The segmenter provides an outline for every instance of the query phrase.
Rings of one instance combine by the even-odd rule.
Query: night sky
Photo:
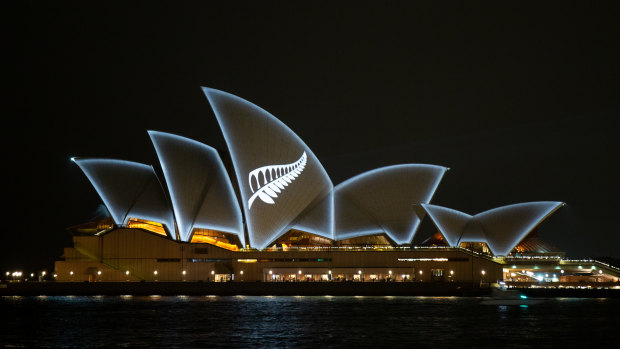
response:
[[[91,219],[101,200],[77,166],[69,160],[72,156],[117,158],[159,165],[146,131],[150,129],[174,133],[209,144],[227,156],[226,147],[214,115],[199,86],[207,86],[233,93],[266,109],[295,131],[319,157],[335,185],[363,171],[399,163],[426,163],[450,167],[431,202],[473,214],[506,204],[542,200],[563,201],[568,204],[539,227],[541,237],[574,257],[620,256],[620,232],[618,228],[619,131],[616,120],[620,115],[620,21],[620,12],[613,2],[581,2],[578,6],[562,3],[541,7],[539,3],[446,4],[434,8],[377,4],[370,6],[350,2],[336,7],[330,1],[310,7],[260,4],[193,7],[97,3],[84,8],[76,3],[23,4],[15,2],[6,9],[4,94],[3,131],[3,199],[10,207],[5,211],[0,248],[0,268],[49,268],[71,240],[65,228]]]

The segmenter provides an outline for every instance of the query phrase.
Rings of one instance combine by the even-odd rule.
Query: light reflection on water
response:
[[[0,308],[4,321],[1,339],[4,346],[100,347],[117,346],[168,347],[282,347],[419,346],[496,347],[500,346],[549,347],[618,343],[620,299],[579,299],[573,298],[549,299],[545,302],[527,307],[499,305],[493,306],[480,305],[481,298],[437,297],[400,297],[396,296],[374,297],[306,296],[289,297],[273,296],[132,296],[0,297]]]

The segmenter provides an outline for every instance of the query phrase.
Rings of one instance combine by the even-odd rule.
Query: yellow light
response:
[[[255,263],[259,260],[255,259],[237,259],[237,262],[244,263]]]

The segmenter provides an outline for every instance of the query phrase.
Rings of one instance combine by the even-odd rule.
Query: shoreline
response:
[[[124,295],[146,296],[151,295],[173,296],[177,295],[200,296],[206,295],[229,296],[241,295],[254,296],[424,296],[486,297],[491,295],[492,288],[473,288],[471,284],[457,283],[381,283],[313,282],[272,283],[250,282],[209,283],[205,282],[102,282],[90,283],[60,282],[6,283],[0,285],[0,296],[84,296],[107,295],[113,296]],[[562,297],[573,298],[620,298],[620,289],[565,289],[520,288],[520,292],[528,297],[539,298]]]

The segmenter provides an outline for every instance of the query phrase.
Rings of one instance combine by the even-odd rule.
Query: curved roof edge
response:
[[[374,178],[379,178],[383,173],[387,174],[392,171],[397,171],[402,169],[431,170],[439,171],[434,180],[429,186],[424,196],[415,202],[409,204],[429,203],[432,198],[445,174],[450,169],[443,166],[427,164],[398,164],[396,165],[391,165],[378,168],[361,173],[342,182],[335,186],[334,191],[336,194],[341,190],[346,190],[347,187],[355,185],[360,182]],[[412,242],[421,221],[420,217],[411,208],[411,228],[407,235],[403,237],[396,236],[396,232],[388,227],[386,222],[382,222],[381,218],[372,215],[372,220],[375,225],[381,229],[381,233],[384,233],[394,242],[399,245],[408,244]],[[376,234],[379,231],[372,229],[365,229],[358,232],[337,233],[338,228],[336,225],[335,238],[339,240]],[[363,212],[368,212],[366,208],[361,208]],[[338,217],[338,212],[336,212],[334,217]]]
[[[435,225],[450,245],[455,247],[462,241],[470,241],[472,234],[478,236],[481,230],[485,238],[481,242],[485,242],[493,254],[497,256],[506,256],[535,228],[566,203],[561,202],[549,201],[538,201],[513,204],[499,207],[471,216],[462,212],[440,206],[424,204],[422,206],[430,217]],[[476,223],[474,229],[472,223]],[[476,241],[481,239],[477,236]]]
[[[458,246],[461,237],[468,221],[471,220],[472,216],[460,211],[436,205],[422,203],[421,205],[448,244],[452,247]]]
[[[178,226],[181,241],[190,241],[195,228],[210,229],[217,230],[238,235],[241,242],[245,247],[245,240],[243,231],[243,222],[238,202],[228,174],[216,149],[200,142],[186,137],[159,131],[147,130],[158,157],[170,195],[172,206]],[[208,197],[210,190],[223,190],[228,196],[228,203],[220,203],[221,205],[228,204],[228,213],[232,215],[234,222],[214,223],[199,222],[199,217],[207,202],[216,199]],[[205,171],[209,167],[215,167],[214,176],[209,179],[209,183],[201,183],[197,181],[188,180],[188,176],[194,175],[196,179],[203,176],[198,174],[199,171]],[[186,157],[182,160],[186,160],[191,156],[193,161],[182,163],[187,170],[183,172],[179,164],[170,165],[170,162],[179,161],[180,157],[174,155],[179,149],[170,148],[174,146],[183,147],[183,152]],[[217,182],[223,187],[210,187],[211,182]],[[204,182],[210,174],[205,174],[203,180]],[[217,217],[225,220],[229,217]],[[188,194],[195,194],[190,199]],[[189,187],[201,184],[200,187]]]
[[[235,95],[227,92],[203,86],[201,88],[211,106],[219,125],[228,148],[237,180],[240,188],[244,188],[245,182],[246,174],[241,172],[240,165],[240,161],[236,152],[234,139],[224,127],[225,113],[221,110],[218,104],[218,98],[223,97],[230,99],[237,103],[255,111],[276,124],[283,130],[287,132],[295,141],[303,146],[308,154],[308,157],[318,164],[319,171],[326,180],[329,185],[329,190],[333,190],[333,184],[326,170],[316,156],[304,141],[284,123],[266,110],[251,102]],[[298,213],[290,217],[289,223],[278,229],[268,236],[260,236],[255,228],[256,224],[250,211],[246,204],[250,199],[245,190],[240,189],[242,201],[242,207],[246,221],[248,233],[250,241],[248,243],[259,250],[266,248],[289,230],[297,217]]]
[[[560,208],[566,205],[564,202],[550,201],[539,201],[535,202],[527,202],[508,205],[492,209],[475,215],[474,218],[482,225],[489,236],[490,243],[488,243],[489,247],[495,255],[506,256],[534,229]],[[508,231],[505,235],[500,235],[494,231],[499,230],[497,226],[501,226]]]
[[[162,223],[169,237],[176,241],[174,218],[160,181],[151,165],[126,160],[97,158],[80,158],[72,157],[71,159],[83,172],[102,200],[116,225],[124,225],[131,217]]]
[[[420,168],[439,169],[443,170],[442,177],[450,168],[438,165],[426,164],[398,164],[396,165],[390,165],[378,168],[363,172],[348,179],[336,185],[335,188],[339,187],[343,187],[348,185],[354,182],[364,179],[369,176],[373,176],[385,171],[401,168],[408,167]]]

